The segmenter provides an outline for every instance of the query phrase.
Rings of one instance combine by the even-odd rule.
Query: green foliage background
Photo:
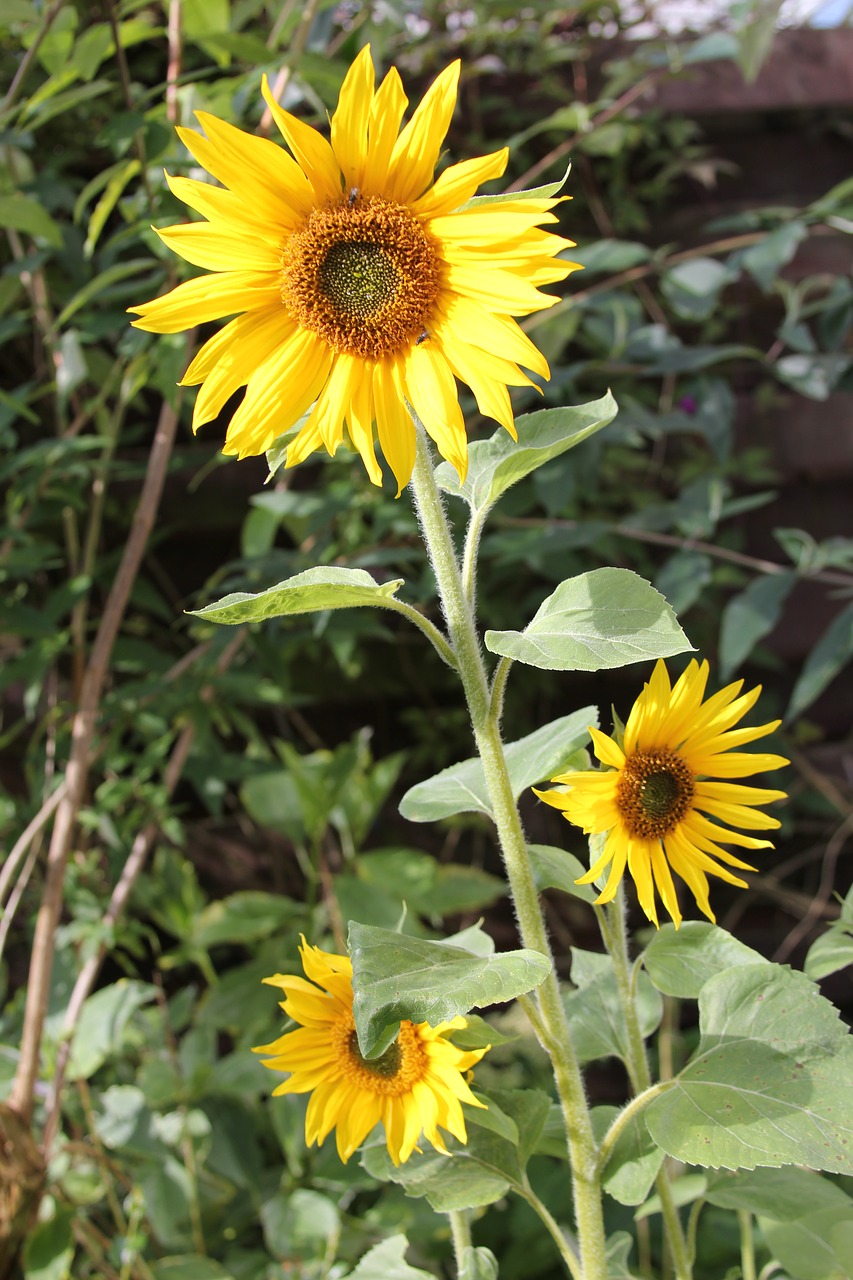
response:
[[[93,764],[67,879],[39,1096],[45,1114],[70,991],[89,957],[107,952],[98,990],[84,1005],[71,1056],[45,1206],[23,1258],[27,1280],[82,1276],[183,1280],[342,1277],[375,1245],[354,1276],[445,1274],[450,1245],[442,1220],[393,1182],[376,1189],[377,1155],[342,1168],[332,1148],[305,1151],[300,1100],[268,1101],[269,1079],[248,1049],[274,1036],[280,1018],[262,976],[295,967],[297,937],[344,939],[346,921],[392,929],[426,939],[486,918],[501,951],[516,945],[488,825],[478,813],[427,831],[395,813],[404,790],[471,753],[467,727],[442,667],[397,616],[365,608],[224,629],[185,612],[232,591],[256,592],[315,565],[360,567],[381,581],[405,577],[409,596],[429,611],[435,604],[407,497],[372,488],[346,450],[266,480],[263,461],[223,461],[217,425],[190,439],[190,399],[176,389],[189,352],[186,336],[154,337],[129,328],[125,308],[174,284],[182,270],[150,229],[185,218],[162,176],[190,170],[169,118],[188,125],[199,108],[254,130],[260,121],[259,74],[291,66],[285,105],[322,127],[352,56],[369,38],[377,65],[398,64],[413,98],[453,56],[464,57],[462,100],[448,141],[455,160],[512,143],[510,180],[529,186],[574,166],[561,216],[587,270],[570,278],[566,300],[527,326],[553,365],[543,397],[519,395],[518,411],[592,400],[612,388],[621,410],[614,424],[515,487],[483,541],[480,611],[496,631],[521,627],[562,578],[614,563],[654,580],[723,681],[744,671],[765,683],[764,718],[784,714],[801,763],[779,848],[753,894],[714,898],[729,926],[746,913],[753,946],[770,955],[792,927],[817,979],[851,959],[851,924],[830,894],[851,811],[849,786],[820,772],[821,698],[853,654],[853,538],[778,527],[774,555],[756,554],[744,518],[774,500],[770,455],[753,442],[752,417],[791,394],[821,403],[851,386],[849,274],[791,274],[796,251],[816,237],[853,231],[853,179],[808,204],[750,208],[704,227],[697,243],[660,243],[659,219],[716,166],[700,126],[638,93],[718,59],[755,70],[765,38],[760,6],[701,40],[626,42],[619,8],[480,2],[310,6],[241,0],[40,4],[8,0],[0,17],[0,59],[9,93],[2,112],[0,214],[6,253],[0,278],[3,615],[0,748],[0,835],[10,853],[63,774],[72,717],[100,616],[120,559],[163,403],[181,415],[164,497],[111,659],[98,717]],[[0,1083],[14,1076],[33,924],[42,884],[43,831],[8,877]],[[646,669],[607,676],[519,675],[510,688],[506,722],[518,739],[586,702],[627,709]],[[505,1280],[559,1275],[555,1251],[525,1202],[487,1211],[474,1236],[499,1255]],[[829,624],[795,671],[774,646],[775,627],[805,579],[828,603]],[[500,1089],[546,1082],[545,1063],[509,1018],[477,1080]],[[700,1227],[700,1277],[720,1277],[738,1254],[723,1190],[711,1188]],[[584,857],[581,838],[531,804],[529,830],[542,845],[542,884],[567,888],[573,876],[554,874],[553,844]],[[585,896],[554,892],[550,915],[558,952],[592,940]],[[557,1212],[564,1178],[544,1118],[528,1172],[539,1196]],[[149,856],[128,910],[114,923],[104,912],[130,853],[142,838]],[[637,1233],[641,1256],[660,1266],[655,1221],[613,1200],[613,1226]],[[597,1069],[590,1086],[603,1107],[624,1098],[619,1071]],[[168,94],[169,20],[181,26],[179,77]],[[799,1256],[771,1213],[763,1248]],[[696,1029],[673,1024],[667,1044],[684,1059]],[[850,132],[842,113],[813,127]],[[406,1265],[393,1238],[403,1231],[411,1244]]]

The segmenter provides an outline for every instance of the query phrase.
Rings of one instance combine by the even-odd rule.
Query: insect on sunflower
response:
[[[733,829],[739,827],[751,831],[779,828],[778,820],[760,811],[759,806],[784,798],[787,793],[730,782],[787,765],[787,758],[774,754],[736,751],[741,746],[772,733],[779,725],[778,720],[755,727],[733,728],[759,699],[760,685],[742,695],[743,680],[730,684],[703,702],[710,666],[692,661],[673,687],[661,660],[632,708],[620,742],[590,726],[595,752],[604,769],[564,773],[551,780],[567,789],[535,792],[588,834],[606,834],[603,851],[589,871],[575,883],[592,883],[610,869],[598,903],[611,901],[627,868],[635,883],[641,908],[657,927],[656,890],[677,928],[682,918],[672,872],[683,878],[702,912],[714,922],[709,900],[708,874],[742,888],[748,883],[727,868],[757,870],[720,846],[725,843],[752,850],[773,847],[771,842]]]
[[[272,1055],[262,1063],[272,1070],[290,1072],[289,1078],[274,1089],[273,1094],[311,1093],[306,1115],[306,1143],[320,1145],[334,1128],[339,1156],[345,1163],[379,1122],[383,1123],[388,1151],[395,1166],[405,1162],[415,1152],[421,1133],[442,1154],[447,1151],[439,1126],[465,1144],[468,1138],[461,1103],[482,1108],[463,1077],[482,1057],[489,1047],[463,1052],[446,1037],[468,1025],[462,1016],[432,1027],[427,1023],[401,1022],[397,1040],[376,1060],[367,1060],[360,1054],[353,1015],[352,965],[349,959],[307,944],[303,937],[300,952],[306,977],[277,974],[263,981],[286,992],[281,1007],[300,1026],[269,1044],[255,1048],[254,1052]]]
[[[161,298],[132,308],[136,327],[165,334],[230,316],[236,316],[202,346],[184,375],[183,385],[201,385],[193,415],[193,430],[216,417],[232,394],[245,385],[245,397],[229,423],[223,451],[240,456],[260,454],[310,410],[307,420],[287,447],[287,464],[296,464],[321,447],[334,455],[346,432],[375,484],[382,484],[374,435],[401,489],[410,481],[417,440],[408,405],[412,405],[442,454],[465,479],[468,443],[455,380],[469,386],[481,410],[516,436],[508,386],[534,385],[520,365],[547,379],[548,363],[514,320],[559,301],[539,288],[563,279],[577,265],[555,257],[574,243],[544,230],[558,199],[528,198],[466,206],[481,183],[504,174],[508,149],[452,165],[435,178],[435,170],[457,99],[458,61],[439,75],[401,131],[407,101],[398,72],[392,67],[377,90],[369,45],[357,56],[343,83],[329,139],[278,106],[264,78],[263,97],[291,152],[201,111],[197,116],[208,137],[180,128],[179,135],[195,159],[223,185],[167,176],[171,190],[207,220],[159,230],[164,242],[189,262],[215,273],[185,282]]]

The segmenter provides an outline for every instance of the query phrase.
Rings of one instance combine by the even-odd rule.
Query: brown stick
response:
[[[36,922],[26,1000],[20,1060],[8,1102],[28,1122],[31,1117],[54,952],[55,934],[62,908],[65,873],[78,813],[84,797],[99,703],[113,647],[154,522],[174,442],[178,418],[176,410],[164,402],[160,415],[140,498],[122,560],[113,582],[84,676],[78,707],[72,724],[72,743],[65,779],[66,791],[57,809],[46,866],[44,892]]]
[[[108,949],[105,940],[87,961],[78,975],[64,1016],[62,1038],[57,1056],[48,1114],[43,1137],[43,1153],[47,1161],[59,1124],[62,1088],[78,1020],[84,1004],[91,992]],[[120,877],[113,890],[108,908],[103,917],[104,934],[108,936],[122,915],[161,826],[156,821],[150,823],[137,834]],[[162,779],[168,798],[172,795],[180,779],[195,736],[196,726],[191,721],[184,726],[173,747]],[[215,669],[220,676],[229,666],[245,639],[245,630],[241,627],[218,659]],[[201,698],[206,702],[212,698],[215,689],[208,684],[202,691]]]

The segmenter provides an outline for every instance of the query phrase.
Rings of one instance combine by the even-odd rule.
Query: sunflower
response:
[[[382,484],[373,430],[401,491],[411,478],[416,438],[408,401],[443,454],[465,479],[467,440],[455,379],[470,386],[480,410],[516,436],[508,386],[534,385],[519,364],[547,379],[549,364],[513,320],[558,302],[538,288],[563,279],[577,265],[554,257],[573,243],[543,230],[559,200],[532,197],[469,204],[480,183],[503,175],[508,149],[447,167],[435,180],[434,172],[456,103],[459,62],[441,72],[401,132],[407,101],[395,67],[374,90],[374,65],[367,45],[348,70],[331,124],[331,141],[277,105],[264,78],[262,94],[291,152],[203,112],[196,114],[208,137],[180,128],[178,134],[197,161],[224,185],[166,175],[172,192],[207,220],[157,231],[166,244],[189,262],[218,274],[189,280],[153,302],[130,308],[137,327],[159,333],[176,332],[231,315],[236,317],[203,345],[184,374],[183,385],[202,385],[194,408],[193,429],[216,418],[228,399],[244,384],[247,391],[227,430],[224,452],[242,456],[261,453],[310,410],[286,452],[291,466],[323,446],[333,455],[347,432],[374,483]]]
[[[349,959],[306,944],[303,937],[300,953],[306,978],[277,974],[263,981],[286,992],[281,1008],[301,1026],[267,1045],[257,1047],[254,1051],[273,1055],[262,1064],[273,1070],[290,1072],[290,1078],[275,1088],[273,1094],[311,1093],[306,1116],[306,1143],[320,1145],[335,1127],[338,1155],[345,1163],[380,1120],[384,1126],[388,1151],[395,1166],[405,1162],[416,1149],[421,1132],[438,1151],[447,1153],[439,1125],[465,1144],[468,1135],[460,1102],[483,1108],[461,1076],[483,1057],[488,1048],[464,1052],[447,1039],[448,1033],[466,1028],[466,1020],[458,1016],[433,1028],[427,1023],[401,1022],[397,1039],[378,1059],[366,1060],[360,1054],[353,1015],[352,965]]]
[[[757,701],[761,686],[741,695],[743,681],[734,682],[703,702],[709,671],[708,663],[692,661],[672,688],[664,662],[660,661],[633,707],[622,735],[610,737],[590,726],[595,753],[605,769],[567,773],[551,780],[569,789],[535,792],[589,834],[608,834],[601,855],[577,884],[591,883],[610,869],[599,903],[611,901],[627,866],[638,890],[639,905],[657,927],[655,888],[677,928],[682,918],[671,872],[675,872],[687,885],[704,915],[715,921],[709,902],[708,873],[742,888],[748,885],[726,867],[756,870],[721,847],[721,842],[752,850],[772,847],[771,842],[730,828],[739,827],[752,831],[779,828],[779,822],[756,807],[785,797],[785,792],[710,780],[748,777],[789,763],[783,756],[732,750],[775,731],[780,720],[752,728],[733,728]]]

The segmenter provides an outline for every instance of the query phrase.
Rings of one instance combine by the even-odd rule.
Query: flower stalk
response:
[[[496,711],[493,705],[473,615],[464,587],[452,536],[434,476],[427,436],[421,420],[411,411],[419,435],[411,483],[415,505],[466,698],[477,749],[480,756],[523,945],[548,957],[552,971],[535,993],[545,1048],[551,1058],[558,1094],[566,1125],[583,1280],[606,1280],[607,1271],[603,1211],[597,1165],[597,1152],[580,1067],[569,1033],[535,881],[507,767]]]

